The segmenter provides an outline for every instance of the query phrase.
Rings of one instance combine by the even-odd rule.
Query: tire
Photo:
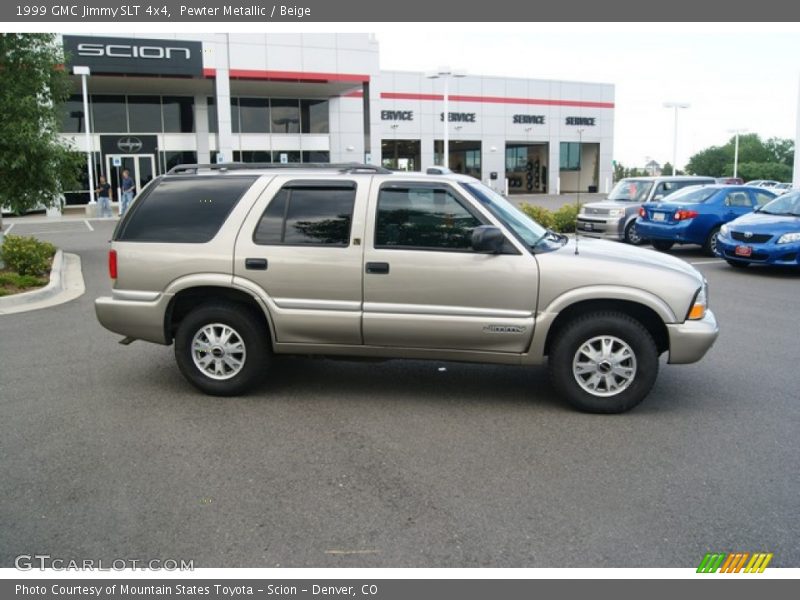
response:
[[[664,252],[668,251],[674,246],[674,242],[669,241],[665,240],[651,240],[652,246],[657,250]]]
[[[552,383],[559,394],[574,408],[582,412],[612,414],[625,412],[639,404],[648,394],[655,383],[659,366],[657,347],[650,333],[640,322],[625,314],[616,312],[597,312],[586,314],[569,323],[558,332],[549,355],[549,371]],[[619,373],[614,373],[613,360],[592,362],[584,350],[603,349],[603,340],[611,341],[611,354],[623,353],[617,367]],[[612,385],[608,384],[606,373],[611,376]],[[632,369],[632,374],[626,378],[627,371]],[[594,380],[594,392],[590,389]],[[618,390],[614,390],[613,385],[618,385]]]
[[[624,241],[629,244],[634,245],[642,245],[646,241],[642,238],[636,233],[635,220],[631,220],[625,228],[624,233]]]
[[[706,255],[712,256],[716,256],[716,252],[717,236],[720,230],[720,227],[716,227],[711,230],[703,245],[703,250]]]
[[[732,260],[727,260],[726,262],[731,266],[738,269],[743,269],[749,267],[749,263],[740,261]]]
[[[232,303],[216,302],[202,305],[191,312],[181,321],[175,335],[175,356],[180,371],[189,382],[205,393],[216,396],[237,396],[249,391],[261,382],[268,369],[271,357],[269,332],[264,322],[249,307]],[[230,330],[229,343],[216,345],[211,352],[194,351],[193,346],[207,345],[212,335],[221,337]],[[212,357],[214,351],[222,353],[219,359]],[[208,360],[207,371],[200,366]],[[238,351],[237,339],[241,344],[242,352]],[[216,371],[216,376],[209,373],[212,369]]]

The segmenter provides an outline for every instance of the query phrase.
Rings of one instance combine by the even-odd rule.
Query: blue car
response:
[[[696,186],[685,188],[667,196],[662,202],[648,203],[640,208],[636,224],[636,231],[642,238],[647,240],[657,249],[663,251],[669,250],[675,243],[701,245],[707,254],[713,256],[716,252],[717,234],[724,224],[752,211],[757,207],[765,205],[776,197],[773,193],[764,189],[750,186],[711,185],[700,187]]]
[[[719,234],[716,248],[718,254],[734,267],[746,267],[751,264],[762,264],[800,268],[800,191],[792,191],[781,196],[752,213],[739,218],[722,227]]]

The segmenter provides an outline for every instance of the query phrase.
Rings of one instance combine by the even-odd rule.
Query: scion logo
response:
[[[526,326],[491,324],[493,325],[487,325],[483,327],[483,331],[486,333],[513,334],[520,334],[526,332]]]
[[[142,148],[143,144],[141,140],[137,137],[127,136],[129,137],[120,138],[117,143],[118,148],[122,151],[128,154],[133,154],[138,152]]]
[[[698,573],[738,573],[743,571],[745,573],[763,573],[773,557],[773,553],[759,553],[738,552],[734,553],[707,553],[702,560],[696,571]]]
[[[121,58],[132,58],[169,60],[173,58],[182,58],[187,61],[191,59],[191,49],[184,47],[167,47],[148,45],[110,44],[86,43],[80,43],[76,46],[78,55],[83,56]]]

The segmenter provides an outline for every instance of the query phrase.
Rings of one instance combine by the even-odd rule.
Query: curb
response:
[[[59,249],[54,257],[50,275],[50,281],[45,287],[27,292],[0,297],[0,315],[31,311],[61,304],[78,297],[86,291],[82,275],[79,255],[64,253]]]

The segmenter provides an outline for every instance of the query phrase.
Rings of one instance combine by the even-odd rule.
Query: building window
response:
[[[269,245],[273,244],[304,245],[348,246],[356,191],[356,184],[347,182],[327,184],[323,182],[305,183],[297,182],[281,189],[272,200],[263,214],[253,236],[253,241],[257,244]]]
[[[282,133],[300,133],[300,109],[298,100],[274,99],[271,102],[271,131],[273,134]]]
[[[301,154],[299,151],[277,150],[273,150],[272,155],[274,162],[279,163],[301,163]]]
[[[128,133],[125,97],[122,95],[93,95],[91,98],[92,104],[91,109],[93,122],[91,131],[99,133]]]
[[[61,106],[62,110],[61,131],[65,133],[83,133],[85,130],[85,117],[83,107],[82,95],[73,95]]]
[[[209,133],[218,133],[218,118],[215,100],[213,97],[207,97],[207,104],[208,108],[207,112],[208,122],[208,129]]]
[[[239,98],[238,102],[240,126],[241,133],[269,133],[269,100],[261,98]]]
[[[409,171],[416,171],[421,170],[421,144],[420,140],[393,140],[381,140],[381,166],[394,170]]]
[[[256,163],[267,163],[271,162],[271,153],[268,151],[233,151],[233,162]]]
[[[301,100],[301,119],[302,133],[309,133],[324,134],[329,133],[329,103],[325,100]]]
[[[581,144],[577,142],[560,142],[560,171],[577,171],[581,169],[581,159],[580,154],[581,148]]]
[[[128,109],[130,128],[130,132],[162,132],[161,107],[161,98],[158,96],[128,96]]]
[[[163,151],[158,154],[160,154],[160,164],[164,166],[164,173],[176,166],[182,164],[197,164],[197,153],[193,151]]]
[[[302,163],[330,163],[330,151],[302,151]]]
[[[163,96],[163,114],[164,132],[169,133],[191,133],[195,131],[194,124],[193,97],[175,96]]]

